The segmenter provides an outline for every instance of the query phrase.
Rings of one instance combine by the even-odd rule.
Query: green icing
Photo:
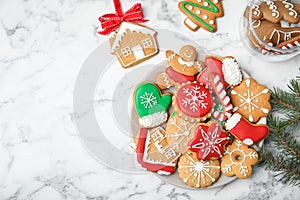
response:
[[[171,116],[171,118],[176,116],[177,114],[177,112],[173,112]]]
[[[211,12],[218,13],[219,11],[219,10],[210,0],[206,0],[206,2],[212,7],[207,7],[197,4],[198,3],[188,2],[186,1],[182,3],[182,9],[206,26],[209,30],[214,31],[214,28],[207,23],[196,15],[186,8],[185,5],[189,5],[197,7],[201,9],[203,9],[207,10]]]
[[[159,112],[165,112],[169,106],[172,100],[172,95],[168,94],[161,95],[159,88],[155,85],[151,83],[141,83],[136,89],[134,95],[135,107],[137,112],[140,117],[142,117],[153,114]]]

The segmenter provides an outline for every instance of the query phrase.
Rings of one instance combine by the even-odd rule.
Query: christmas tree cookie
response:
[[[201,27],[210,32],[216,32],[217,28],[216,22],[216,18],[224,16],[223,15],[223,9],[221,0],[192,0],[188,1],[183,1],[179,2],[178,6],[179,8],[187,17],[184,21],[185,26],[191,30],[196,31]]]

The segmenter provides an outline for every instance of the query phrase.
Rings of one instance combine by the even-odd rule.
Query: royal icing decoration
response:
[[[179,3],[179,7],[182,12],[187,15],[187,19],[185,20],[185,24],[191,29],[194,31],[198,29],[200,27],[202,27],[208,31],[212,32],[216,32],[215,18],[223,16],[223,10],[221,2],[217,1],[204,0],[199,2],[200,1],[182,1]]]
[[[191,151],[195,152],[198,159],[201,160],[207,160],[211,158],[217,158],[222,157],[222,156],[224,152],[224,147],[225,145],[228,141],[228,136],[226,132],[222,130],[222,128],[220,124],[216,122],[209,122],[208,126],[207,124],[201,124],[197,127],[196,132],[194,137],[188,144],[190,151]]]
[[[227,57],[222,60],[222,71],[224,75],[224,78],[226,82],[233,86],[240,84],[242,80],[242,73],[241,73],[239,65],[235,59],[230,57]]]
[[[170,118],[167,123],[166,128],[166,136],[168,143],[173,144],[171,145],[175,147],[175,151],[180,153],[184,153],[188,149],[187,144],[193,137],[195,131],[192,131],[196,125],[196,123],[194,122],[190,122],[190,121],[180,117],[178,115],[175,111],[170,117]]]
[[[261,13],[260,9],[259,11],[259,6],[258,5],[254,5],[253,7],[252,5],[253,13],[254,15],[259,16]]]
[[[139,122],[142,127],[151,128],[159,125],[163,123],[167,120],[167,112],[166,112],[171,102],[172,98],[171,94],[166,94],[162,95],[158,87],[155,85],[151,83],[142,83],[137,86],[137,87],[134,93],[135,108],[140,118],[139,117]]]
[[[149,130],[148,133],[145,146],[145,150],[143,160],[148,163],[157,164],[161,164],[171,166],[175,166],[177,160],[180,155],[179,153],[175,152],[173,144],[168,144],[166,138],[166,134],[164,129],[160,127],[157,127]]]
[[[249,146],[243,145],[240,141],[236,140],[230,145],[226,146],[226,148],[221,164],[221,170],[223,174],[227,176],[231,176],[235,175],[239,178],[246,178],[250,176],[252,172],[252,167],[250,167],[258,161],[258,155],[256,151],[253,149],[247,147]]]
[[[232,89],[230,95],[232,103],[234,106],[233,110],[234,112],[238,112],[244,116],[251,122],[256,122],[261,117],[267,116],[269,114],[271,107],[269,102],[270,94],[268,88],[262,85],[260,85],[253,79],[244,79],[242,83],[238,86]]]
[[[279,18],[280,14],[278,10],[276,9],[278,9],[274,2],[270,0],[264,0],[269,7],[269,8],[272,12],[272,16],[276,18]]]
[[[186,154],[181,157],[178,165],[178,169],[179,175],[182,179],[184,182],[193,187],[201,188],[206,187],[213,184],[217,180],[220,175],[220,162],[217,160],[199,161],[196,157],[192,152],[187,152]]]
[[[261,124],[253,124],[248,121],[242,117],[239,113],[236,113],[230,117],[225,124],[226,129],[245,144],[249,146],[254,144],[263,139],[268,135],[269,131],[269,129],[267,125]]]
[[[137,156],[137,160],[141,165],[141,166],[145,168],[149,171],[155,172],[159,174],[169,175],[170,174],[174,173],[175,169],[176,166],[174,164],[170,166],[156,163],[156,164],[145,162],[144,160],[146,145],[146,140],[149,134],[149,130],[145,128],[141,128],[140,131],[137,145],[136,152]]]
[[[293,18],[297,18],[298,14],[296,10],[294,10],[294,5],[291,3],[287,2],[287,0],[282,0],[282,4],[283,3],[285,8],[288,9],[289,13],[289,15],[295,17]]]
[[[200,83],[192,82],[194,83],[189,83],[182,86],[177,92],[176,96],[176,100],[178,107],[185,115],[195,118],[199,118],[209,114],[212,109],[213,105],[213,100],[212,96],[209,91],[203,84],[198,84]]]

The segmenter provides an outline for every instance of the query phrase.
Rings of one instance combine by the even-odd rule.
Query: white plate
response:
[[[129,148],[133,138],[139,129],[137,122],[137,116],[133,110],[132,99],[132,93],[137,83],[147,80],[154,81],[155,74],[164,70],[166,66],[165,57],[165,50],[170,49],[178,52],[182,46],[189,44],[195,46],[201,60],[206,53],[196,43],[182,35],[168,30],[157,30],[158,34],[157,39],[160,52],[156,56],[129,69],[123,69],[114,56],[110,54],[110,49],[108,41],[99,46],[92,52],[83,65],[77,79],[74,92],[74,120],[77,126],[79,135],[83,144],[88,152],[98,161],[104,165],[119,171],[130,173],[148,173],[138,167],[135,160],[137,155]],[[161,179],[171,184],[188,189],[193,189],[182,182],[177,173],[169,176],[157,175]],[[222,186],[236,179],[235,177],[227,177],[222,175],[216,183],[208,188],[213,188]]]

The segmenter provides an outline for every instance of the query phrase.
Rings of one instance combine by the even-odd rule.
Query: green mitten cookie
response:
[[[167,110],[171,103],[172,99],[172,95],[168,93],[167,93],[163,95],[159,89],[155,84],[146,82],[138,85],[134,92],[134,105],[137,112],[139,116],[139,123],[142,127],[147,128],[152,128],[157,126],[165,122],[166,122],[168,116],[167,111]]]

